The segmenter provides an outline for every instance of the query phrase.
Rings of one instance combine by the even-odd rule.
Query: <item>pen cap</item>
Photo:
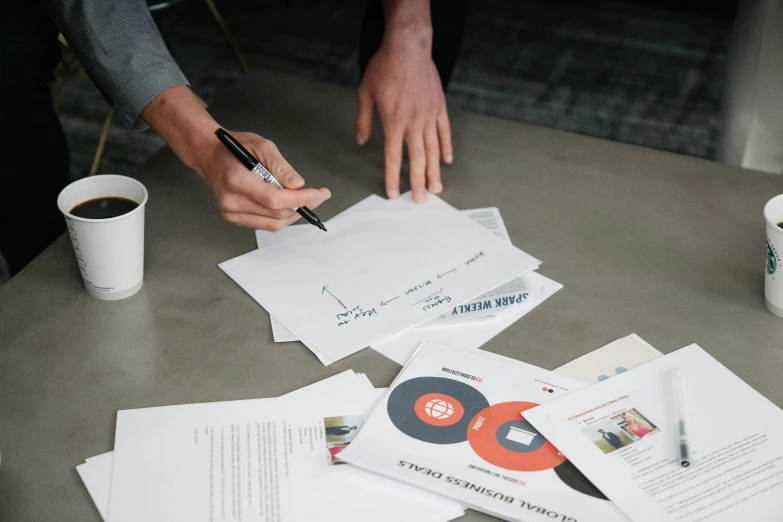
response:
[[[248,169],[252,170],[258,162],[250,152],[246,149],[236,139],[223,129],[219,128],[215,133],[218,138]]]
[[[673,400],[675,417],[677,421],[682,420],[685,414],[685,393],[683,380],[680,371],[676,368],[671,370],[671,376]]]

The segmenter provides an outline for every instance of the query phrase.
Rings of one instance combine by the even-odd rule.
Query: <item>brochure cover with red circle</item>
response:
[[[524,363],[487,352],[463,350],[432,343],[424,343],[416,352],[372,413],[350,447],[341,453],[341,460],[372,472],[412,484],[454,499],[469,507],[508,520],[529,522],[542,521],[580,522],[624,522],[629,520],[525,419],[526,411],[585,386],[583,382]]]

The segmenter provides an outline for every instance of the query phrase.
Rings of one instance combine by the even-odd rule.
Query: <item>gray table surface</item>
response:
[[[783,178],[677,155],[460,112],[451,112],[456,163],[444,169],[445,200],[458,208],[499,206],[514,244],[543,260],[542,273],[566,285],[563,290],[485,345],[486,349],[551,369],[634,331],[665,353],[695,341],[776,404],[783,405],[783,321],[769,313],[763,305],[764,230],[763,203],[783,190]],[[253,232],[222,221],[209,189],[168,150],[163,150],[146,165],[139,177],[148,188],[145,283],[138,295],[120,302],[102,302],[84,292],[68,236],[59,239],[0,292],[0,520],[100,520],[74,468],[86,458],[112,449],[116,410],[170,404],[276,396],[349,368],[366,373],[377,387],[390,384],[400,366],[368,349],[326,368],[300,343],[273,343],[267,314],[215,265],[254,248]],[[317,210],[326,219],[372,193],[383,194],[383,148],[378,126],[371,142],[362,149],[354,145],[355,96],[352,89],[268,73],[252,72],[228,91],[210,110],[228,129],[251,130],[273,139],[311,185],[330,187],[334,196]],[[472,511],[464,520],[490,519]]]

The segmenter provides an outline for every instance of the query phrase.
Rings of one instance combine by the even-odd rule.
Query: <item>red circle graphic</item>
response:
[[[464,409],[460,402],[448,395],[441,393],[428,393],[420,397],[415,403],[414,410],[418,418],[429,425],[438,426],[449,426],[455,424],[461,420],[464,414]]]
[[[554,468],[566,460],[549,441],[545,441],[539,448],[528,452],[516,452],[502,446],[497,439],[497,430],[505,423],[516,420],[525,421],[521,412],[539,405],[533,402],[507,402],[493,405],[481,411],[473,418],[468,426],[468,440],[475,453],[486,461],[503,469],[528,472],[539,471]]]

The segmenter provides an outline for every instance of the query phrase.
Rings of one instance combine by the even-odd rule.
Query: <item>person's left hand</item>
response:
[[[410,183],[414,201],[420,203],[427,202],[427,189],[436,194],[442,191],[440,159],[449,164],[453,161],[451,133],[444,94],[436,66],[431,58],[431,47],[426,37],[414,38],[409,35],[400,35],[395,38],[393,34],[385,39],[379,50],[370,61],[358,91],[357,130],[357,143],[363,145],[371,135],[373,107],[377,108],[383,124],[385,139],[385,185],[387,196],[392,199],[399,196],[403,141],[407,144],[410,169]]]

